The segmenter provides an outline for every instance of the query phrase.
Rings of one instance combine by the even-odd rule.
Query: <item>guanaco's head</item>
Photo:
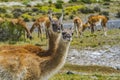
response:
[[[73,33],[73,29],[71,28],[67,29],[64,29],[62,32],[62,37],[64,41],[71,41],[72,39]]]
[[[31,34],[27,34],[27,39],[28,37],[31,41],[33,38]]]
[[[86,22],[86,23],[82,25],[82,30],[83,32],[86,28],[90,28],[90,26],[91,26],[89,22]]]
[[[50,22],[52,27],[51,27],[54,32],[61,32],[63,28],[62,19],[63,21],[63,12],[61,16],[59,19],[55,18],[52,18],[52,14],[47,15],[49,16],[49,18]]]

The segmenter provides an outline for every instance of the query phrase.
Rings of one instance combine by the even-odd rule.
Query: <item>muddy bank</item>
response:
[[[120,45],[116,45],[114,46],[104,46],[99,49],[89,48],[83,49],[85,50],[70,49],[67,59],[68,64],[69,63],[83,65],[93,65],[108,66],[113,67],[115,68],[120,66]]]

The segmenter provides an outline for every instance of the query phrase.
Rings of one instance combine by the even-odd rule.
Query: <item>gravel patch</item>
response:
[[[109,46],[106,46],[102,47],[102,48],[98,50],[92,49],[79,50],[75,49],[70,49],[67,59],[67,62],[70,63],[80,65],[93,65],[108,66],[113,67],[115,68],[120,66],[120,46],[111,46],[113,47]]]

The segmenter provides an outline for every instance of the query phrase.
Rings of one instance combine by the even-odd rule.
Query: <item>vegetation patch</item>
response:
[[[104,36],[103,31],[95,31],[95,33],[93,34],[89,33],[91,32],[86,30],[87,31],[83,32],[84,35],[80,37],[76,38],[76,35],[75,37],[76,34],[74,34],[73,39],[71,43],[72,48],[80,48],[91,47],[95,47],[93,48],[98,47],[105,45],[111,45],[120,44],[119,40],[120,42],[120,32],[119,34],[120,29],[110,29],[112,30],[108,30],[108,36]]]
[[[1,22],[0,29],[0,34],[1,32],[0,37],[0,41],[14,40],[18,40],[21,36],[25,34],[25,32],[23,28],[24,27],[22,27],[19,25],[13,25],[11,22],[7,21],[2,23]]]
[[[66,64],[61,70],[61,71],[50,79],[51,80],[119,80],[120,78],[120,71],[118,70],[116,70],[110,67],[101,66],[91,65],[86,66],[82,65],[84,66],[80,65],[76,65]],[[74,73],[72,74],[68,74],[64,71],[70,71]]]

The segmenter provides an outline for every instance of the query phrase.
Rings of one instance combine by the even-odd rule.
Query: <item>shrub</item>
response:
[[[6,13],[6,9],[4,8],[0,8],[0,13]]]
[[[120,18],[120,11],[118,11],[116,15],[118,15],[115,17]]]
[[[95,0],[81,0],[82,2],[90,4],[90,3],[94,3],[98,1]]]
[[[72,13],[76,14],[78,11],[79,10],[84,7],[82,6],[84,5],[77,5],[75,6],[70,6],[66,7],[65,12],[66,15],[72,14]]]
[[[110,2],[112,0],[104,0],[102,1]]]
[[[24,13],[25,13],[25,11],[21,9],[17,8],[18,9],[15,9],[12,11],[14,18],[18,18],[20,16]]]
[[[63,8],[62,4],[65,3],[61,0],[57,0],[56,4],[55,2],[55,7],[58,9],[62,9]]]
[[[100,7],[94,7],[93,11],[94,10],[96,12],[100,12],[101,11]]]
[[[99,13],[101,14],[99,15],[102,15],[109,16],[109,12],[108,11],[104,11]]]
[[[57,9],[62,9],[62,4],[60,3],[56,3],[55,6]]]
[[[14,12],[13,14],[14,18],[17,18],[23,14],[20,12]]]
[[[23,4],[26,5],[31,1],[29,0],[23,0]]]
[[[35,12],[39,11],[39,9],[37,8],[32,8],[32,11]]]
[[[0,37],[0,41],[14,40],[18,40],[24,33],[24,31],[23,27],[22,27],[19,25],[14,25],[10,22],[8,21],[6,21],[2,23],[0,29],[0,34],[1,32]]]
[[[39,7],[43,6],[39,3],[35,5],[35,7]]]
[[[5,14],[5,17],[9,18],[13,18],[13,15],[11,14]]]
[[[102,5],[109,5],[111,4],[107,2]]]
[[[71,14],[69,17],[69,19],[73,19],[74,17],[75,16]]]
[[[27,13],[23,14],[22,15],[22,16],[26,22],[30,21],[32,18],[32,16],[31,16]]]
[[[79,0],[69,0],[69,3],[76,2]]]
[[[10,0],[2,0],[0,1],[8,2]]]
[[[24,18],[25,23],[26,22],[29,22],[31,20],[28,18]]]
[[[53,3],[52,0],[49,0],[48,3],[51,4]]]
[[[94,10],[93,10],[89,8],[85,7],[79,10],[81,11],[81,12],[86,14],[90,13],[94,13]]]

